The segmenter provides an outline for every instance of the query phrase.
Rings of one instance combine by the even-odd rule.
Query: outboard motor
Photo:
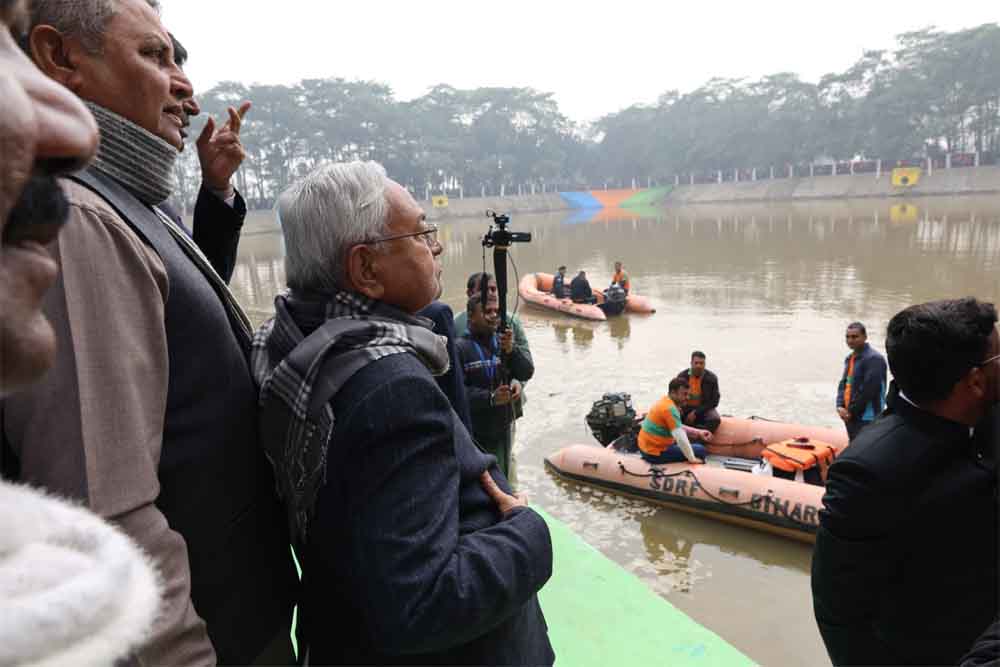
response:
[[[587,424],[593,435],[601,444],[605,446],[620,436],[633,431],[635,427],[637,413],[632,405],[630,394],[626,393],[607,393],[599,400],[594,402],[591,409],[586,417]]]
[[[606,316],[612,316],[619,315],[625,310],[627,295],[624,289],[618,283],[612,283],[608,289],[604,291],[605,299],[605,303],[598,305],[604,312]]]

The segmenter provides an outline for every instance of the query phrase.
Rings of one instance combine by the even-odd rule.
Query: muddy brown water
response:
[[[664,210],[642,218],[620,213],[523,215],[512,219],[512,229],[533,233],[532,243],[514,247],[513,258],[520,274],[568,265],[570,274],[583,268],[594,286],[607,286],[616,260],[623,260],[636,292],[652,297],[659,311],[653,316],[626,316],[604,323],[583,322],[522,305],[517,309],[526,329],[537,369],[528,387],[525,416],[517,425],[518,482],[532,500],[569,525],[590,544],[639,577],[668,600],[763,665],[829,664],[812,617],[809,578],[811,547],[560,480],[544,469],[544,456],[567,444],[593,442],[583,420],[592,402],[608,391],[628,391],[640,409],[664,394],[667,381],[688,362],[692,349],[705,350],[709,368],[719,374],[723,413],[835,426],[834,396],[846,350],[843,338],[846,323],[859,319],[868,326],[870,342],[882,351],[886,323],[897,310],[919,301],[968,295],[1000,303],[1000,196],[740,205],[704,205]],[[256,213],[248,220],[233,281],[234,291],[257,324],[270,314],[275,293],[284,287],[283,243],[269,213]],[[484,266],[481,239],[487,220],[480,218],[442,223],[444,300],[457,311],[465,306],[464,285],[468,275]]]

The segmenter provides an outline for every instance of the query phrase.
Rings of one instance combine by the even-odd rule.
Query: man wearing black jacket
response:
[[[482,304],[480,297],[472,296],[467,305],[469,332],[456,342],[468,397],[474,437],[487,451],[495,455],[504,474],[510,477],[511,446],[510,428],[515,418],[514,406],[521,392],[521,382],[526,382],[533,376],[534,368],[530,355],[524,354],[519,347],[513,344],[513,330],[507,329],[502,336],[497,336],[498,308],[495,303]],[[502,352],[505,368],[499,362]]]
[[[247,211],[245,200],[231,184],[232,177],[245,158],[245,152],[239,139],[242,122],[251,104],[245,101],[238,109],[229,109],[230,121],[217,129],[213,118],[209,118],[196,142],[203,179],[193,213],[193,231],[187,228],[180,213],[166,200],[157,207],[192,237],[220,277],[228,284],[235,268],[240,235]],[[181,102],[182,119],[181,136],[186,140],[191,118],[200,115],[202,109],[192,94]],[[170,34],[174,51],[174,63],[182,70],[188,58],[188,52],[174,35]]]
[[[689,392],[687,401],[680,408],[684,424],[694,427],[706,429],[714,433],[721,424],[721,417],[717,410],[721,398],[717,376],[711,371],[706,368],[706,353],[697,350],[692,353],[690,368],[684,369],[678,373],[677,377],[685,379],[689,385]]]
[[[845,337],[847,345],[853,351],[845,358],[843,375],[838,387],[836,402],[838,414],[845,423],[850,440],[854,439],[863,428],[871,424],[885,407],[884,399],[886,391],[887,381],[886,363],[885,358],[868,344],[866,328],[861,322],[854,322],[847,326]]]
[[[1000,390],[1000,343],[995,306],[970,298],[921,304],[901,311],[889,322],[886,346],[895,381],[886,413],[860,434],[830,468],[812,564],[812,588],[816,620],[834,665],[955,664],[997,614],[998,527],[996,457],[996,413]]]

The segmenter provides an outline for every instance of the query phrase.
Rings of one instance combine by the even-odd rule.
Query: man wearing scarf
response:
[[[261,388],[261,429],[303,565],[303,594],[299,609],[299,641],[311,664],[502,665],[552,665],[554,656],[536,594],[552,573],[551,540],[544,520],[512,492],[494,457],[479,450],[434,378],[450,368],[446,342],[418,312],[440,295],[440,243],[414,198],[373,162],[323,166],[280,196],[278,209],[286,245],[287,293],[276,298],[276,314],[255,335],[252,358],[255,377]]]
[[[171,41],[156,12],[155,0],[87,0],[73,3],[41,0],[32,3],[26,49],[42,71],[83,99],[98,122],[101,143],[91,167],[61,182],[70,206],[70,224],[51,248],[62,275],[43,303],[57,336],[57,365],[37,386],[6,401],[2,433],[18,461],[21,479],[78,500],[131,536],[156,562],[166,590],[163,607],[147,643],[136,654],[140,664],[288,663],[291,651],[288,632],[296,584],[283,513],[275,493],[273,476],[257,440],[255,389],[249,367],[250,326],[222,279],[188,236],[156,208],[171,192],[173,163],[182,145],[183,103],[193,95],[190,84],[174,62]]]

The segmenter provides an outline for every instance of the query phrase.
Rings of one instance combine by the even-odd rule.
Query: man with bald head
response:
[[[155,559],[167,592],[161,614],[138,659],[148,664],[281,663],[290,659],[289,625],[296,581],[285,528],[270,469],[258,444],[255,390],[248,364],[250,325],[222,279],[188,236],[156,208],[170,195],[174,161],[183,145],[185,101],[192,97],[191,85],[174,61],[171,40],[158,15],[155,0],[36,0],[23,44],[41,71],[83,99],[98,123],[101,141],[96,158],[88,169],[60,181],[70,205],[70,224],[51,249],[63,275],[42,304],[57,334],[57,365],[38,385],[4,402],[4,436],[18,462],[20,479],[77,499],[124,530]]]

